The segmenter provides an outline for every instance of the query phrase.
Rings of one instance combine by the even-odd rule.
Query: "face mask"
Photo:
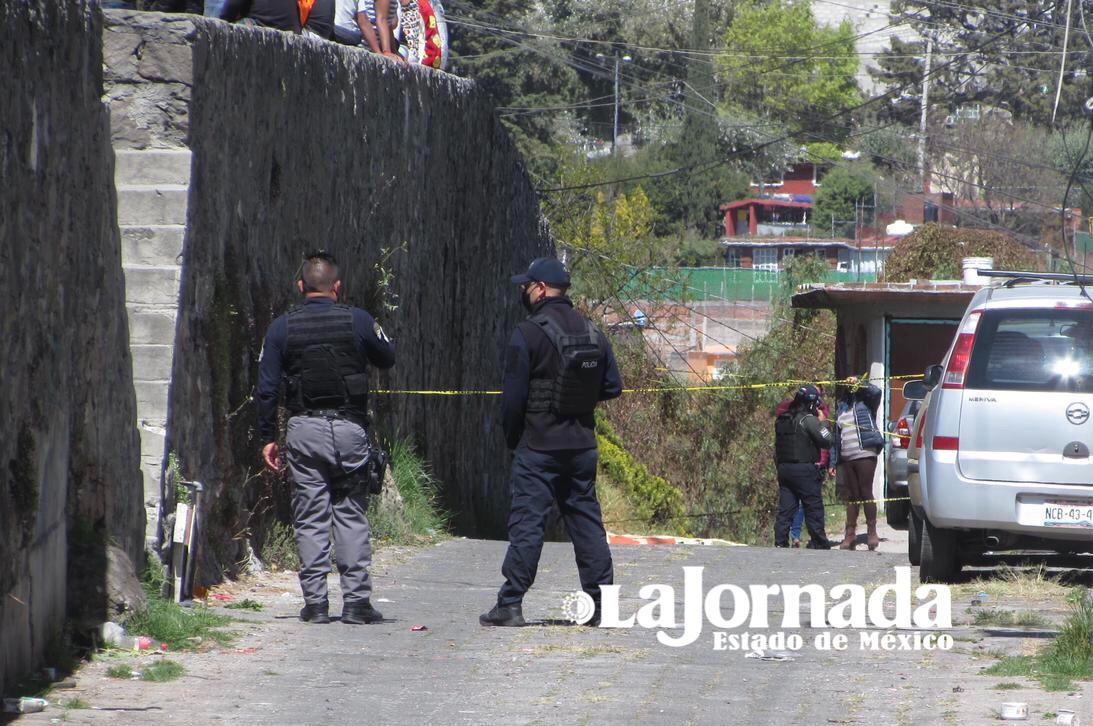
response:
[[[531,301],[530,291],[526,289],[521,293],[521,302],[523,306],[529,313],[532,311],[533,305]]]

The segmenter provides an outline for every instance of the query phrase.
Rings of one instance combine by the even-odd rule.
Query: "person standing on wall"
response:
[[[827,539],[824,527],[824,510],[821,494],[825,471],[819,467],[821,450],[830,448],[834,443],[830,425],[821,409],[823,403],[818,387],[808,384],[797,389],[789,409],[777,416],[775,423],[775,457],[779,487],[779,504],[775,525],[775,547],[789,547],[788,538],[792,520],[800,503],[805,508],[805,522],[811,538],[807,546],[811,549],[830,549],[833,543]]]
[[[293,33],[300,33],[301,25],[297,0],[225,0],[221,7],[219,17],[223,20],[272,28]]]
[[[847,503],[846,532],[839,549],[852,550],[856,547],[857,518],[860,506],[865,515],[867,527],[867,545],[869,550],[875,550],[880,542],[877,530],[877,506],[873,494],[873,482],[879,455],[885,444],[884,436],[876,423],[876,416],[882,396],[881,390],[873,384],[858,385],[858,379],[851,377],[847,382],[853,387],[846,407],[840,407],[836,422],[836,440],[831,465],[837,468],[844,483]]]
[[[327,588],[332,532],[336,543],[336,557],[343,595],[342,624],[378,623],[383,617],[370,603],[371,585],[368,571],[372,554],[367,509],[369,484],[385,466],[368,430],[369,364],[385,370],[395,363],[394,345],[367,311],[338,303],[342,287],[336,259],[321,251],[307,254],[296,283],[305,303],[275,320],[266,334],[259,365],[258,404],[263,461],[271,471],[281,471],[277,418],[279,391],[283,382],[289,415],[285,439],[287,464],[294,482],[292,501],[295,534],[301,562],[299,577],[305,602],[299,619],[313,623],[330,623]]]
[[[510,278],[521,287],[522,302],[531,315],[513,333],[507,350],[502,397],[502,421],[508,447],[513,453],[509,523],[509,546],[501,569],[505,579],[494,607],[478,619],[485,626],[523,626],[522,598],[534,582],[543,545],[548,514],[557,502],[574,548],[582,588],[595,605],[589,625],[599,624],[600,586],[613,584],[613,566],[595,487],[598,456],[594,412],[597,403],[620,396],[623,384],[611,346],[605,335],[575,309],[565,293],[571,283],[567,268],[554,257],[534,259],[526,273]]]

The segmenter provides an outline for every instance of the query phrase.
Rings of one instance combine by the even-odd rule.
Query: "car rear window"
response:
[[[1042,310],[989,310],[983,315],[977,332],[966,383],[967,388],[1053,392],[1093,392],[1093,310],[1064,309]]]

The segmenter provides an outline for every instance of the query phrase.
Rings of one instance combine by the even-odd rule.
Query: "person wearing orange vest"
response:
[[[300,21],[303,34],[317,37],[327,40],[334,40],[334,28],[335,0],[297,0]]]

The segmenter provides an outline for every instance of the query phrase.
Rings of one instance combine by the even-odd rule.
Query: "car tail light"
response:
[[[933,450],[958,450],[959,445],[959,441],[958,437],[942,436],[935,436],[933,439]]]
[[[981,311],[976,311],[969,314],[958,334],[943,377],[943,389],[962,389],[964,385],[965,375],[969,364],[974,343],[975,335],[981,315]]]
[[[898,448],[905,449],[909,447],[911,431],[906,416],[899,419],[896,428],[896,432],[897,436],[894,441],[894,445]]]

